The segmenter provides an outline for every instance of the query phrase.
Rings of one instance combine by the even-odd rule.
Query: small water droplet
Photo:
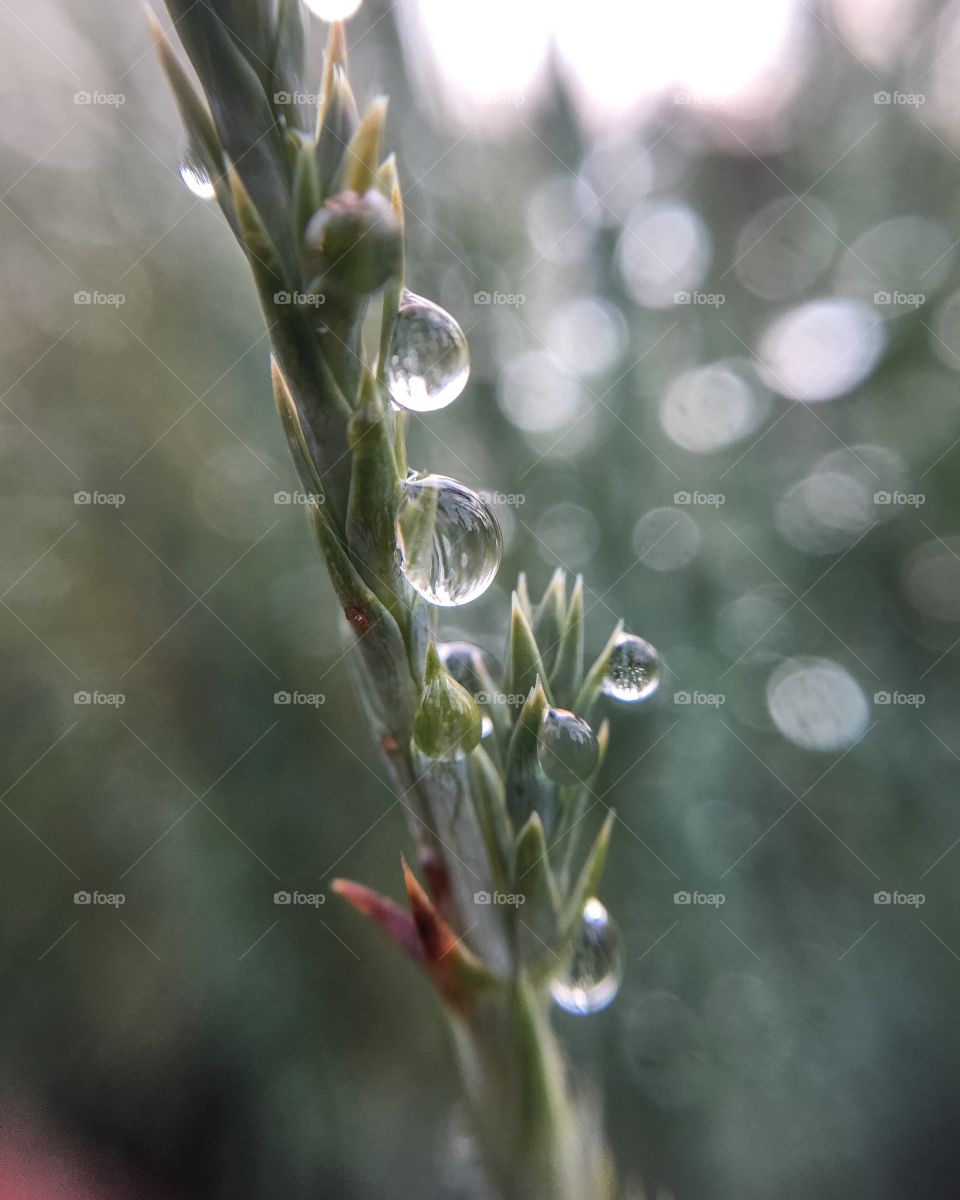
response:
[[[406,290],[396,318],[387,368],[387,386],[393,401],[399,407],[416,412],[429,412],[446,407],[462,393],[469,375],[469,351],[465,335],[456,320],[441,307]]]
[[[486,739],[493,731],[493,723],[491,718],[486,715],[481,715],[481,740]]]
[[[179,167],[179,173],[182,180],[193,195],[204,200],[209,200],[215,198],[215,189],[209,175],[196,154],[192,150],[188,150],[183,154]]]
[[[499,565],[502,548],[502,537],[498,523],[488,505],[468,487],[449,477],[427,474],[408,479],[404,485],[397,516],[397,538],[400,567],[410,584],[428,602],[444,608],[465,605],[480,596],[492,582]]]
[[[635,635],[624,633],[619,638],[609,658],[601,689],[604,694],[626,703],[633,703],[646,699],[656,691],[661,677],[661,665],[655,648],[643,639]]]
[[[567,1012],[577,1015],[588,1015],[602,1010],[612,1002],[618,992],[622,978],[623,964],[622,938],[618,929],[602,903],[597,898],[591,898],[584,907],[582,926],[575,939],[566,963],[551,984],[551,994],[556,1004]]]
[[[563,786],[571,786],[587,781],[596,767],[599,755],[599,747],[595,734],[587,722],[572,712],[562,709],[549,708],[544,715],[539,731],[538,756],[540,766],[549,779]]]

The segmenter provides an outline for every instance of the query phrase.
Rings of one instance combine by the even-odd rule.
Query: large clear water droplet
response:
[[[656,691],[661,675],[661,664],[656,650],[652,645],[636,635],[622,633],[609,657],[606,671],[601,684],[603,693],[623,702],[632,703],[646,699]]]
[[[551,994],[556,1004],[567,1012],[577,1015],[588,1015],[602,1010],[612,1002],[618,992],[622,978],[623,964],[622,939],[618,929],[601,902],[592,897],[584,907],[582,926],[575,939],[567,962],[551,983]]]
[[[192,194],[203,200],[209,200],[215,198],[215,189],[211,180],[199,157],[192,150],[188,150],[183,153],[179,167],[179,173],[182,180]]]
[[[469,351],[466,338],[458,322],[441,307],[409,291],[404,291],[394,327],[386,374],[388,391],[397,406],[416,412],[429,412],[446,407],[462,393],[469,375]]]
[[[397,544],[401,569],[411,585],[427,602],[443,607],[461,606],[479,597],[492,582],[499,565],[502,548],[502,537],[498,522],[487,504],[468,487],[449,477],[428,474],[406,479],[397,516]]]
[[[541,768],[550,780],[564,786],[571,786],[586,782],[595,771],[599,755],[599,747],[595,734],[587,722],[572,712],[562,709],[549,708],[544,715],[540,727],[538,741],[538,757]]]

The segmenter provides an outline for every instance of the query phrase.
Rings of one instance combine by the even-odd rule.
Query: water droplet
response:
[[[397,518],[397,540],[401,569],[411,585],[427,602],[443,607],[453,607],[466,604],[480,596],[494,579],[501,558],[502,538],[498,523],[490,508],[477,494],[456,480],[440,475],[425,474],[405,481]]]
[[[481,715],[481,740],[486,739],[493,731],[493,723],[491,718],[486,715]]]
[[[215,189],[205,168],[197,155],[192,150],[188,150],[183,154],[179,167],[179,173],[182,180],[193,195],[204,200],[209,200],[215,198]]]
[[[551,993],[556,1004],[567,1012],[577,1015],[585,1015],[597,1012],[608,1006],[616,996],[622,979],[623,962],[622,940],[619,930],[600,901],[593,897],[585,904],[582,925],[575,939],[565,966],[551,983]]]
[[[469,351],[465,335],[456,320],[441,307],[406,290],[396,318],[387,370],[387,386],[393,400],[399,407],[416,412],[428,412],[444,408],[455,400],[463,391],[469,375]]]
[[[632,634],[622,633],[608,659],[607,668],[601,686],[603,693],[623,702],[632,703],[646,699],[656,691],[661,677],[661,665],[655,648],[643,639]]]
[[[542,769],[549,779],[563,786],[571,786],[586,782],[595,770],[599,755],[599,747],[595,734],[587,722],[572,712],[562,709],[549,708],[544,715],[539,731],[538,748],[538,758]]]
[[[478,698],[478,702],[488,702],[485,693],[492,680],[499,676],[500,670],[492,655],[480,646],[468,641],[452,641],[438,644],[438,651],[441,659],[449,674],[459,683]],[[484,693],[482,700],[476,696],[480,693]]]

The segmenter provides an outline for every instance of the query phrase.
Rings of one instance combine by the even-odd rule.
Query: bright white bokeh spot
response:
[[[546,351],[534,350],[515,356],[502,371],[499,389],[500,408],[515,426],[527,433],[543,433],[555,431],[574,422],[581,413],[584,405],[584,391],[574,375]]]
[[[661,426],[674,443],[691,452],[703,454],[722,449],[733,444],[752,433],[758,428],[767,411],[766,392],[761,397],[733,364],[717,363],[687,371],[676,377],[661,402],[659,413]]]
[[[831,298],[812,301],[790,309],[772,322],[760,337],[759,350],[762,372],[770,387],[788,398],[808,402],[827,401],[850,391],[860,385],[874,369],[884,348],[883,321],[872,308],[858,301]]]
[[[683,203],[666,202],[642,206],[632,214],[621,236],[618,249],[619,268],[628,291],[639,305],[656,308],[667,308],[677,303],[678,294],[695,291],[703,279],[711,258],[711,240],[704,222],[693,209]]]
[[[607,301],[595,296],[584,296],[563,305],[552,314],[547,323],[545,342],[552,354],[562,362],[571,373],[578,375],[595,375],[610,369],[623,353],[627,340],[626,323],[619,309]]]
[[[652,509],[639,518],[633,530],[633,547],[642,565],[659,572],[667,572],[683,568],[695,557],[700,545],[700,531],[692,515],[677,508],[665,506]]]
[[[802,749],[816,751],[837,751],[852,745],[867,728],[869,717],[868,701],[861,687],[847,671],[834,661],[823,658],[790,658],[781,663],[770,676],[767,687],[767,704],[770,715],[780,734]]]
[[[352,16],[359,10],[362,0],[303,0],[307,8],[316,15],[327,21],[344,20]]]

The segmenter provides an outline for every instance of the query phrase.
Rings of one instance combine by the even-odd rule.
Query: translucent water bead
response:
[[[570,786],[588,781],[598,763],[599,747],[595,734],[587,722],[568,710],[550,708],[544,715],[540,726],[538,740],[538,759],[542,769],[549,779],[563,786]]]
[[[209,175],[196,154],[191,150],[186,150],[182,156],[179,167],[179,173],[182,180],[192,194],[203,200],[213,199],[215,195],[215,189]]]
[[[480,596],[494,579],[502,553],[502,538],[499,525],[489,506],[471,489],[449,477],[427,474],[408,477],[404,484],[397,517],[397,545],[401,570],[413,588],[429,603],[442,607],[454,607],[466,604]]]
[[[646,699],[656,691],[661,675],[661,665],[656,649],[642,638],[623,632],[618,639],[610,655],[601,685],[603,693],[623,702],[632,703]]]
[[[601,902],[593,897],[585,904],[581,929],[575,938],[570,954],[564,966],[551,983],[551,994],[556,1004],[567,1012],[577,1015],[588,1015],[602,1010],[612,1002],[618,992],[622,978],[623,964],[622,940],[618,929]]]
[[[446,407],[462,393],[469,375],[469,351],[466,338],[458,322],[441,307],[408,291],[404,291],[394,327],[386,375],[388,389],[393,400],[399,407],[416,412],[428,412]]]

